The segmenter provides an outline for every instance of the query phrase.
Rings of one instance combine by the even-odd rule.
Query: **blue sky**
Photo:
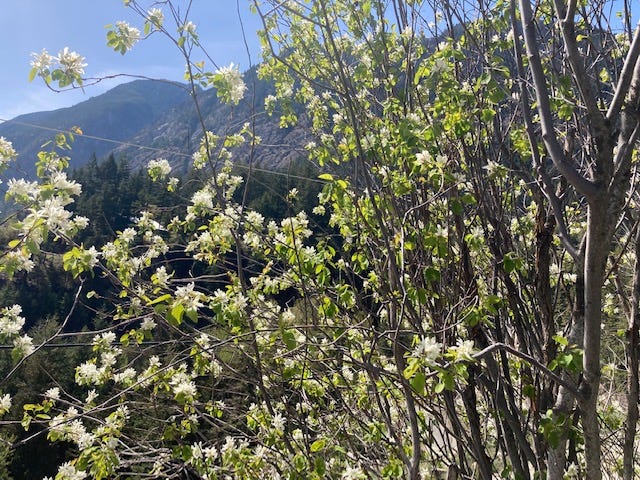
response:
[[[2,2],[0,38],[0,57],[3,67],[0,77],[0,119],[8,119],[27,112],[47,110],[69,106],[103,92],[128,79],[106,81],[86,89],[60,93],[49,91],[38,78],[29,84],[28,77],[32,52],[39,52],[44,48],[53,55],[63,48],[68,47],[86,57],[86,76],[95,77],[122,73],[180,80],[184,71],[184,61],[166,38],[157,35],[137,44],[132,51],[123,56],[106,47],[106,25],[125,19],[142,30],[142,19],[123,5],[122,0],[10,0]],[[200,40],[214,61],[221,66],[234,62],[244,70],[250,66],[242,36],[236,0],[193,0],[191,18],[196,25]],[[259,19],[249,12],[247,0],[239,0],[241,17],[247,33],[247,40],[250,45],[253,63],[259,60],[258,40],[255,32],[259,26]],[[187,5],[187,0],[176,0],[175,5]],[[140,1],[140,5],[151,6],[153,1]],[[194,60],[205,59],[197,55]]]

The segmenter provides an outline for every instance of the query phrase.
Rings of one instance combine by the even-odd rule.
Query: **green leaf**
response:
[[[197,310],[195,309],[188,309],[190,310],[185,310],[185,314],[188,319],[192,322],[195,323],[197,323],[198,317]]]
[[[283,330],[282,333],[282,337],[283,343],[287,346],[288,350],[292,350],[297,347],[297,343],[295,338],[295,334],[290,330]]]
[[[422,371],[418,371],[413,377],[410,381],[411,385],[418,395],[424,396],[425,392],[426,379],[425,375]]]
[[[554,335],[552,338],[555,342],[561,346],[567,347],[568,345],[568,339],[563,336],[559,335]]]
[[[169,294],[165,294],[147,303],[147,306],[152,306],[161,303],[166,302],[166,301],[171,299],[173,297]]]
[[[175,326],[180,325],[182,322],[183,317],[185,312],[184,308],[181,304],[177,304],[167,312],[167,316],[166,318],[169,323]]]
[[[317,452],[325,448],[326,443],[326,439],[322,438],[313,442],[310,446],[310,451],[313,453]]]

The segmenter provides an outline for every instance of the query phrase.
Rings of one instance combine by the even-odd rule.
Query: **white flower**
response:
[[[177,186],[179,183],[179,178],[175,177],[171,177],[168,179],[167,186],[169,190],[170,191],[174,191]]]
[[[73,218],[73,222],[75,226],[78,230],[81,230],[87,227],[89,223],[89,219],[87,217],[81,216],[76,216]]]
[[[128,385],[133,382],[136,377],[137,373],[134,369],[129,367],[124,370],[124,371],[114,374],[113,379],[115,383],[121,383],[124,385]]]
[[[14,250],[8,251],[0,261],[9,270],[16,271],[24,271],[29,272],[35,267],[35,263],[31,259],[30,253],[24,249],[20,249],[18,250]],[[0,320],[0,333],[2,333],[2,320]]]
[[[59,229],[64,230],[69,226],[72,213],[64,209],[64,205],[68,203],[58,196],[54,196],[44,201],[40,209],[36,213],[37,216],[44,219],[48,227],[53,230]]]
[[[49,54],[44,48],[41,53],[31,53],[32,60],[31,63],[31,67],[39,72],[44,72],[49,69],[53,65],[54,57]]]
[[[126,228],[121,232],[120,237],[120,239],[124,242],[128,244],[132,242],[135,239],[136,233],[135,229],[128,227],[130,228]]]
[[[455,350],[458,361],[459,360],[474,361],[472,356],[474,352],[474,342],[471,340],[465,340],[463,341],[459,340],[457,346],[452,348]]]
[[[191,447],[192,459],[197,460],[202,460],[204,457],[204,453],[202,445],[202,442],[195,442]]]
[[[282,432],[284,431],[285,424],[285,420],[283,416],[279,413],[277,413],[273,416],[272,421],[272,427],[276,430]]]
[[[145,317],[140,326],[140,329],[144,331],[149,331],[154,329],[156,325],[156,322],[150,317]]]
[[[197,207],[205,209],[213,209],[213,198],[211,192],[205,189],[195,192],[191,201],[194,207]]]
[[[213,461],[217,458],[218,454],[218,453],[217,449],[213,446],[203,449],[203,451],[204,457],[209,461]]]
[[[91,362],[84,362],[76,368],[76,383],[79,385],[87,385],[92,384],[96,385],[100,384],[101,377],[104,373],[104,369],[98,369],[95,363]]]
[[[81,77],[84,73],[84,68],[88,65],[82,62],[86,59],[77,53],[69,50],[67,46],[61,51],[59,53],[57,59],[62,69],[68,75],[75,77]]]
[[[108,332],[104,332],[93,337],[92,344],[101,348],[102,349],[110,347],[112,343],[116,340],[116,334],[110,331]]]
[[[0,335],[4,335],[8,337],[13,337],[19,333],[25,322],[25,318],[20,315],[22,310],[20,305],[14,305],[11,307],[5,307],[0,313]]]
[[[88,393],[86,398],[85,401],[86,404],[90,404],[93,403],[98,396],[98,394],[95,389],[91,389]]]
[[[4,414],[10,410],[12,404],[12,400],[10,394],[5,394],[1,396],[0,397],[0,415]]]
[[[16,351],[23,357],[31,355],[35,350],[33,343],[32,338],[27,335],[23,335],[23,336],[15,338],[13,341],[14,349]]]
[[[116,30],[116,34],[120,44],[125,51],[129,50],[137,43],[140,38],[140,31],[136,28],[131,26],[126,22],[122,21],[118,21],[115,25]]]
[[[29,182],[22,179],[10,179],[7,184],[8,185],[6,196],[18,200],[34,200],[39,194],[39,186],[37,182]]]
[[[214,82],[218,89],[218,93],[222,98],[227,99],[232,103],[237,104],[242,99],[247,88],[242,78],[242,76],[237,66],[232,63],[229,66],[218,69],[215,75],[216,81]]]
[[[83,259],[88,266],[92,268],[96,266],[98,263],[98,252],[94,246],[91,246],[90,248],[82,251],[83,257]]]
[[[430,152],[424,150],[416,154],[416,162],[414,163],[420,167],[427,166],[428,164],[432,159]]]
[[[69,461],[59,467],[58,472],[56,476],[56,480],[83,480],[87,477],[87,473],[83,471],[78,471]]]
[[[147,166],[149,176],[154,180],[163,179],[167,177],[171,172],[172,168],[167,159],[161,158],[160,159],[150,160]]]
[[[437,58],[434,63],[432,70],[432,73],[436,74],[446,72],[449,68],[448,64],[445,60],[441,58]]]
[[[164,16],[162,10],[158,8],[153,8],[147,12],[147,20],[157,28],[161,27],[164,20]]]
[[[96,436],[90,432],[85,431],[75,436],[74,440],[77,444],[79,450],[83,450],[90,447],[94,444],[96,440]]]
[[[227,452],[233,452],[236,448],[236,442],[234,438],[230,436],[225,437],[225,442],[224,444],[221,448],[221,452],[224,456]]]
[[[68,180],[66,172],[58,172],[60,171],[52,173],[50,182],[53,187],[57,190],[61,190],[65,193],[69,195],[78,195],[82,192],[82,188],[80,184],[72,180]]]
[[[359,480],[367,478],[366,476],[360,467],[355,467],[347,466],[343,473],[341,477],[342,480]]]
[[[7,167],[8,162],[15,158],[17,154],[10,141],[6,140],[4,137],[0,136],[0,169]]]
[[[186,375],[178,375],[171,380],[172,390],[175,396],[177,397],[181,396],[188,400],[193,399],[197,394],[197,388],[194,382],[189,379]]]
[[[60,392],[59,387],[53,387],[49,389],[44,393],[44,396],[53,400],[59,400],[60,396]]]
[[[168,274],[165,266],[161,266],[156,269],[155,273],[152,277],[153,283],[165,287],[168,285],[168,280],[170,279],[171,275]]]
[[[185,286],[180,287],[176,288],[174,305],[181,304],[185,310],[190,311],[196,310],[204,305],[201,301],[203,298],[203,294],[194,290],[195,284],[192,282]]]
[[[413,355],[418,358],[424,358],[427,363],[433,363],[437,359],[441,352],[441,345],[432,337],[425,337],[417,344],[414,350]]]
[[[196,36],[196,26],[193,22],[189,21],[182,26],[180,30],[187,33],[192,36]]]

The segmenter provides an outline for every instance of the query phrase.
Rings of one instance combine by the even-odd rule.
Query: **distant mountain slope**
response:
[[[214,90],[199,91],[197,98],[199,107],[206,129],[222,136],[226,133],[235,133],[247,122],[253,122],[255,134],[261,138],[261,143],[255,148],[252,159],[249,148],[240,148],[234,152],[234,162],[247,163],[251,160],[262,168],[281,169],[298,160],[307,156],[303,147],[310,141],[307,125],[303,116],[298,126],[285,129],[279,128],[279,118],[276,114],[272,117],[266,114],[264,107],[266,97],[274,92],[271,84],[258,79],[255,70],[250,70],[243,75],[248,88],[245,98],[235,107],[220,103]],[[113,153],[118,157],[125,156],[133,167],[145,166],[149,160],[161,157],[166,158],[175,167],[182,171],[188,170],[193,152],[197,149],[203,134],[194,102],[191,100],[178,108],[163,113],[156,123],[142,129],[129,139],[128,143],[144,147],[142,148],[129,145],[118,146]]]
[[[0,135],[12,141],[19,154],[16,171],[8,175],[33,175],[36,155],[44,143],[52,139],[55,133],[42,128],[67,130],[74,126],[80,127],[84,134],[76,136],[71,155],[72,167],[79,167],[88,162],[94,153],[100,160],[112,153],[118,158],[125,157],[132,168],[138,168],[159,157],[167,158],[178,171],[186,172],[189,168],[192,154],[198,147],[203,131],[193,101],[184,85],[147,80],[139,80],[118,86],[107,92],[69,108],[23,115],[0,125]],[[255,132],[263,141],[251,154],[248,147],[237,149],[234,160],[240,163],[252,161],[263,168],[284,168],[294,161],[307,157],[303,147],[310,139],[303,116],[300,125],[286,129],[280,129],[277,114],[270,118],[264,111],[264,99],[273,92],[273,87],[267,82],[259,80],[254,69],[244,74],[248,89],[244,99],[237,106],[231,107],[218,101],[215,90],[201,90],[198,94],[198,101],[206,129],[220,135],[237,132],[244,123],[253,121]],[[112,141],[97,140],[87,137],[101,137]]]
[[[114,88],[105,93],[68,108],[22,115],[0,125],[0,135],[12,141],[15,149],[20,153],[15,173],[33,175],[36,155],[44,143],[52,139],[56,133],[45,128],[67,130],[75,126],[80,127],[85,135],[110,139],[116,141],[126,141],[143,129],[156,123],[159,118],[179,105],[184,104],[190,98],[188,92],[183,85],[168,82],[144,80],[137,80]],[[85,165],[94,153],[100,158],[109,154],[116,147],[114,143],[89,138],[79,135],[73,145],[71,155],[73,166]]]

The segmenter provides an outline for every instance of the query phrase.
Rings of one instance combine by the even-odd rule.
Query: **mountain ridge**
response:
[[[253,152],[247,147],[234,151],[234,161],[259,165],[268,168],[280,169],[306,156],[303,146],[308,142],[308,130],[302,124],[288,129],[279,129],[277,118],[268,117],[264,109],[264,99],[274,91],[272,85],[257,78],[255,69],[244,73],[249,91],[237,106],[230,106],[219,102],[215,90],[197,90],[197,99],[202,118],[201,123],[187,85],[167,81],[137,80],[119,85],[108,91],[72,106],[50,111],[28,113],[0,124],[0,135],[11,141],[19,155],[17,162],[8,175],[33,177],[36,158],[44,143],[52,139],[58,131],[66,131],[78,126],[84,134],[76,135],[70,154],[72,168],[82,167],[95,155],[100,160],[112,154],[117,158],[123,158],[134,168],[141,168],[151,160],[159,157],[166,158],[179,172],[189,171],[191,156],[198,147],[202,133],[203,122],[206,129],[220,135],[248,121],[252,122],[256,133],[269,148],[259,146]]]

